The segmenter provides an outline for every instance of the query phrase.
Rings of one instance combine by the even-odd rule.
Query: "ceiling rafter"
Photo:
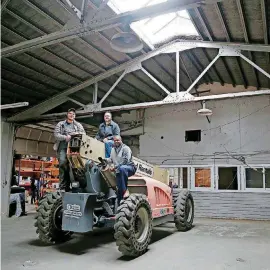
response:
[[[44,92],[47,95],[51,95],[59,93],[58,91],[54,89],[54,90],[46,88],[44,87],[46,86],[33,80],[21,74],[18,74],[14,72],[11,70],[11,71],[2,65],[1,69],[2,71],[2,78],[10,78],[10,80],[15,81],[17,80],[20,84],[26,88],[30,88],[35,89],[38,91]]]
[[[264,42],[265,44],[269,44],[269,35],[270,29],[269,31],[270,26],[267,19],[268,18],[267,13],[266,3],[265,0],[261,0],[261,8],[262,18],[263,26],[264,38]],[[267,60],[268,66],[268,71],[270,74],[270,53],[266,53]],[[270,89],[270,79],[268,82],[268,86]],[[270,22],[270,17],[269,20]]]
[[[199,75],[202,71],[198,68],[198,67],[195,62],[191,56],[191,53],[190,52],[186,52],[184,53],[183,53],[195,68]],[[209,80],[206,76],[205,74],[201,79],[201,81],[207,84],[209,83]]]
[[[270,46],[264,45],[252,45],[236,43],[209,42],[197,41],[189,41],[175,40],[159,48],[149,52],[145,55],[140,56],[133,60],[124,63],[101,74],[91,79],[85,81],[68,89],[57,95],[41,103],[37,106],[31,108],[23,112],[19,115],[15,115],[8,119],[11,121],[17,119],[25,118],[29,113],[31,116],[33,109],[36,114],[41,114],[51,109],[47,108],[55,108],[60,101],[62,97],[66,97],[71,94],[75,93],[84,88],[91,85],[103,80],[104,79],[127,69],[127,68],[134,67],[134,65],[138,65],[150,58],[154,57],[159,54],[169,52],[176,49],[182,51],[184,46],[185,51],[189,45],[189,48],[199,47],[214,48],[233,48],[237,47],[238,50],[268,51],[270,51]]]
[[[4,82],[8,83],[8,84],[16,86],[16,89],[21,89],[25,91],[29,91],[26,93],[30,93],[30,97],[32,95],[34,97],[38,97],[36,96],[43,98],[41,97],[45,98],[48,96],[44,93],[41,93],[36,91],[32,89],[27,88],[13,81],[10,81],[6,79],[2,76],[1,81]]]
[[[59,69],[58,69],[54,67],[49,64],[48,64],[47,60],[44,60],[40,58],[40,57],[28,52],[29,53],[25,53],[21,54],[24,55],[41,63],[48,68],[54,69],[59,71],[63,74],[61,75],[66,75],[71,77],[71,76],[64,72]],[[45,75],[55,80],[60,82],[64,85],[67,86],[66,80],[63,79],[58,77],[59,76],[55,75],[50,74],[50,75],[47,74]],[[70,87],[72,84],[73,83],[69,83]],[[5,43],[7,44],[6,40]]]
[[[224,19],[224,18],[221,7],[220,3],[215,3],[215,8],[217,12],[218,16],[222,26],[225,37],[226,35],[226,40],[227,42],[231,42],[231,36],[227,25]],[[240,69],[240,75],[244,86],[247,90],[248,85],[247,80],[244,74],[243,68],[240,61],[239,57],[236,57],[237,64],[239,71]]]
[[[194,9],[196,14],[198,17],[202,26],[203,26],[204,30],[206,33],[209,40],[210,41],[214,41],[206,24],[203,18],[199,9]],[[232,82],[232,85],[235,87],[236,84],[231,72],[226,62],[226,60],[221,57],[220,59],[223,64],[224,65],[227,72]],[[188,10],[188,12],[190,17],[197,31],[200,35],[203,40],[205,40],[201,32],[192,16]],[[215,63],[212,67],[212,68],[215,67]],[[216,68],[217,70],[217,65]],[[224,82],[223,78],[222,79]]]
[[[179,57],[183,66],[189,77],[189,78],[191,85],[193,84],[193,80],[192,79],[189,75],[188,71],[184,62],[180,53],[179,52]],[[195,93],[198,97],[200,93],[199,91],[198,93],[198,88],[196,83],[193,88],[195,91]],[[210,122],[210,120],[208,116],[206,116],[206,118],[208,122],[209,124]],[[203,108],[203,102],[201,101],[200,103]],[[187,87],[190,88],[190,87],[191,86]]]
[[[49,35],[34,39],[25,43],[17,44],[9,48],[4,48],[2,52],[2,57],[6,56],[27,50],[31,48],[41,47],[50,45],[61,42],[65,40],[73,39],[78,37],[78,36],[82,37],[88,35],[97,31],[113,28],[118,25],[120,25],[127,20],[129,20],[129,23],[141,20],[149,17],[150,16],[155,16],[165,14],[177,10],[182,10],[191,7],[197,6],[202,4],[202,0],[183,0],[180,2],[177,0],[173,0],[168,2],[158,4],[128,12],[108,18],[109,19],[94,20],[88,23],[87,25],[66,30],[57,31]],[[29,0],[21,0],[23,1],[33,5]]]
[[[23,53],[27,55],[28,55],[45,64],[67,75],[76,80],[76,83],[79,83],[83,81],[83,79],[78,77],[71,73],[66,71],[61,68],[54,65],[55,64],[50,63],[43,59],[39,57],[32,53],[28,52],[29,53]],[[136,101],[137,100],[133,97],[132,101],[131,98],[132,94],[128,96],[123,93],[122,94],[118,87],[116,90],[116,91],[120,91],[120,93],[118,94],[118,98],[121,97],[122,101],[127,103]],[[2,25],[2,27],[6,28],[9,32],[13,33],[20,37],[26,39],[20,35],[21,34],[16,33],[12,30]],[[52,53],[51,54],[66,62],[68,62],[63,59],[60,57]],[[40,49],[50,53],[51,52],[44,48],[42,48]]]
[[[200,60],[198,58],[193,50],[190,50],[190,53],[192,57],[195,61],[195,62],[198,66],[200,71],[201,74],[202,72],[205,68],[202,64]],[[207,74],[206,72],[207,79],[208,77],[208,83],[209,81],[212,85],[213,84],[213,80],[214,81],[212,77],[209,72]]]
[[[163,72],[173,80],[174,79],[169,72],[165,69],[154,59],[152,59],[155,64],[161,68]],[[110,40],[101,32],[97,32],[96,34],[103,40],[108,44],[110,44]],[[89,5],[93,10],[97,11],[98,9],[98,8],[95,4],[90,1],[89,0]],[[122,33],[123,32],[120,27],[115,27],[114,29],[120,33]],[[125,56],[128,60],[132,60],[133,59],[129,54],[125,54]],[[146,52],[143,48],[140,52],[143,54],[147,53]],[[74,16],[74,14],[66,9],[69,13],[69,14]],[[61,5],[64,6],[63,2]],[[135,74],[134,77],[135,75],[137,79],[138,78]],[[172,92],[172,90],[169,86],[168,89],[169,87]],[[146,83],[148,82],[143,81]],[[114,59],[113,61],[115,61]],[[118,62],[117,64],[119,64]]]
[[[250,43],[249,41],[249,37],[246,25],[246,20],[243,9],[242,0],[236,0],[238,12],[239,12],[240,19],[242,27],[244,38],[244,39],[246,43]],[[257,89],[259,89],[261,88],[258,75],[258,71],[253,67],[252,69],[255,77],[256,82],[257,86],[256,84]],[[253,61],[254,63],[254,56],[252,52],[248,52],[248,54],[252,62]]]
[[[3,0],[3,2],[1,4],[1,13],[5,10],[7,6],[10,1],[11,0]]]
[[[12,16],[22,22],[35,31],[42,35],[46,34],[48,34],[36,26],[29,22],[24,19],[14,12],[8,9],[5,11],[7,12]],[[90,64],[91,66],[94,63],[87,58],[78,53],[66,45],[62,43],[57,44],[62,47],[63,47],[63,49],[67,50],[73,54],[79,57],[84,61]],[[95,75],[89,72],[89,71],[82,67],[65,59],[67,62],[80,69],[92,76],[94,76]],[[141,90],[130,84],[126,81],[125,82],[130,85],[130,87],[134,88],[134,90],[141,91]],[[58,55],[54,53],[53,52],[53,51],[48,48],[46,50],[52,53],[58,57],[62,58]],[[96,64],[96,68],[102,70],[100,71],[104,71],[106,70]],[[151,99],[153,99],[143,92],[141,93],[146,96]]]
[[[45,84],[38,80],[35,80],[24,74],[19,74],[13,70],[7,67],[2,65],[1,70],[6,72],[1,74],[3,77],[5,73],[10,74],[13,76],[18,77],[21,82],[21,84],[23,84],[23,80],[26,80],[31,82],[28,84],[32,85],[32,83],[37,84],[40,86],[44,87],[46,86],[50,88],[45,88],[41,90],[46,92],[45,93],[48,95],[56,94],[59,93],[59,88],[58,90],[54,88],[53,88],[49,85]]]
[[[61,104],[65,103],[68,99],[67,100],[67,96],[65,99],[61,100]],[[114,97],[114,95],[111,96],[115,99],[117,98],[124,103],[126,101],[119,99],[119,97]],[[100,92],[105,94],[106,92],[106,90],[102,89],[100,89]],[[42,74],[36,71],[36,70],[32,68],[29,70],[32,70],[39,74],[43,75],[45,74]],[[9,59],[8,60],[15,63],[17,64],[15,65],[19,64],[13,60]],[[64,84],[65,87],[73,87],[70,85]],[[28,68],[29,67],[23,66],[24,68]],[[7,60],[6,58],[5,61]],[[58,93],[59,95],[59,92]]]
[[[212,68],[219,80],[222,86],[224,85],[224,81],[221,76],[221,75],[217,69],[215,65],[214,64]],[[202,51],[208,62],[207,64],[208,64],[212,61],[208,54],[207,50],[204,48],[202,48]]]
[[[93,61],[98,61],[101,65],[101,69],[94,70],[95,67],[92,66],[88,68],[89,64],[76,56],[76,55],[67,49],[64,51],[58,46],[62,46],[59,44],[55,46],[50,46],[48,49],[57,56],[59,56],[65,59],[65,57],[73,64],[70,69],[66,69],[65,62],[63,62],[58,58],[52,58],[52,55],[46,54],[39,52],[38,58],[40,57],[49,63],[53,63],[64,71],[67,70],[71,76],[77,76],[82,79],[83,83],[78,83],[78,87],[84,86],[85,90],[76,88],[75,87],[76,91],[70,94],[66,96],[66,91],[64,97],[76,99],[80,102],[84,103],[84,99],[79,97],[85,97],[91,93],[89,92],[93,92],[93,86],[89,87],[88,83],[85,84],[88,72],[89,72],[98,80],[103,77],[100,82],[100,87],[99,96],[103,97],[101,91],[102,93],[102,88],[107,90],[106,83],[107,80],[110,80],[109,86],[119,77],[118,73],[111,72],[107,73],[107,71],[111,71],[111,68],[115,65],[110,62],[100,57],[98,58],[92,54],[85,55],[89,58],[90,62],[93,56]],[[155,57],[155,59],[151,59],[146,66],[150,74],[151,72],[155,78],[161,81],[162,79],[162,84],[168,82],[172,89],[175,89],[175,84],[176,78],[173,73],[176,66],[175,63],[175,53],[170,53],[162,57]],[[107,50],[111,37],[117,31],[114,27],[114,30],[110,31],[104,31],[100,32],[99,36],[98,41],[91,39],[87,38],[87,42],[93,43],[93,47],[96,47],[106,54],[113,61],[117,64],[130,62],[131,61],[124,62],[124,59],[131,59],[135,56],[132,54],[123,54],[123,59],[120,54],[112,51]],[[8,9],[12,9],[12,12],[18,13],[24,19],[33,24],[42,31],[45,29],[51,29],[46,31],[52,32],[58,29],[57,25],[50,18],[50,21],[43,19],[39,21],[33,18],[29,17],[29,13],[33,15],[34,11],[25,5],[24,4],[20,10],[20,6],[16,1],[8,5]],[[129,74],[127,77],[128,81],[131,85],[129,88],[127,83],[121,81],[117,87],[124,90],[129,89],[125,91],[135,91],[140,88],[142,94],[144,92],[144,88],[148,88],[146,82],[144,87],[142,84],[142,81],[146,80],[150,87],[157,88],[140,70],[134,72],[131,76],[135,78],[131,79]],[[211,34],[212,28],[215,33],[219,33],[216,35],[220,36],[219,41],[228,40],[226,36],[225,31],[220,31],[222,30],[221,25],[217,19],[218,19],[215,15],[213,16],[206,17],[204,12],[208,12],[211,10],[215,13],[215,6],[214,4],[205,8],[204,7],[200,9],[207,27]],[[43,12],[50,14],[48,18],[52,16],[54,20],[60,20],[61,26],[67,21],[68,15],[61,10],[56,10],[55,7],[54,0],[49,8],[45,3],[34,0],[26,0],[41,8]],[[211,51],[210,47],[207,47],[207,50],[205,49],[198,50],[198,55],[196,50],[192,50],[200,60],[200,64],[194,57],[192,57],[193,61],[199,70],[208,62],[208,59],[211,61],[212,56],[215,50]],[[12,22],[9,15],[5,21],[8,22],[8,27],[16,30],[20,33],[27,34],[26,39],[38,36],[43,34],[33,31],[28,28],[29,25],[21,25],[17,28],[15,28],[15,24],[19,24],[17,20]],[[54,73],[50,71],[51,76],[55,78],[54,82],[52,86],[55,85],[56,89],[60,89],[59,92],[61,91],[70,90],[70,88],[63,86],[63,83],[66,82],[64,77],[69,75],[60,75],[63,73]],[[244,81],[245,79],[240,75],[248,76],[244,73],[252,69],[246,69],[245,65],[241,66],[242,62],[245,63],[238,57],[234,59],[236,59],[240,72],[235,73],[231,74],[238,83],[243,81],[243,85],[245,85]],[[25,57],[18,56],[18,61],[14,58],[16,61],[10,64],[12,62],[4,62],[7,69],[12,69],[14,66],[14,71],[21,75],[21,73],[17,63],[15,67],[15,63],[17,62],[22,65],[32,65],[32,61],[29,57],[28,59],[30,63],[25,62],[24,59],[27,60]],[[232,14],[228,14],[229,8],[225,2],[218,4],[221,8],[221,12],[226,15],[226,19],[225,22],[233,16],[239,18],[238,12]],[[224,70],[221,62],[225,57],[221,57],[221,61],[215,63],[217,67],[218,72],[222,70],[219,76],[226,78],[226,83],[230,83],[230,80],[227,75],[225,70]],[[82,54],[82,57],[84,57],[84,52],[85,46],[81,45],[81,43],[76,42],[76,47],[73,46],[73,43],[67,44],[74,47],[78,54]],[[233,26],[231,30],[232,32],[227,34],[234,37],[239,38],[235,32],[241,30],[241,24],[239,23]],[[29,82],[25,80],[22,85],[29,88],[29,85],[33,84],[33,89],[42,89],[39,85],[30,80]],[[189,82],[189,76],[184,71],[185,77],[181,79],[181,85],[179,84],[184,89]],[[262,66],[265,62],[266,58],[262,58],[259,53],[255,55],[256,59],[256,64]],[[263,40],[264,36],[261,31],[256,35],[252,26],[252,38],[254,35],[254,40]],[[215,67],[213,64],[210,74],[209,74],[212,78],[221,82],[220,77],[218,80],[218,75],[215,71]],[[188,71],[190,76],[195,78],[196,70],[193,65],[189,65],[190,70]],[[230,57],[226,59],[230,68],[231,72],[237,66],[231,66],[234,60]],[[41,68],[38,67],[39,63],[36,59],[33,63],[33,67],[39,70],[42,72],[43,68],[46,73],[46,68],[43,67]],[[56,112],[65,108],[67,104],[59,107],[56,104],[60,102],[58,101],[53,104],[57,106],[52,112]],[[260,12],[260,7],[259,3],[263,0],[255,0],[257,9],[256,8],[257,16]],[[203,32],[201,24],[197,16],[194,17],[195,14],[192,10],[192,14],[201,30]],[[25,69],[27,76],[35,80],[35,77],[30,73],[30,69]],[[9,80],[11,79],[13,75],[16,76],[16,74],[7,73],[5,78]],[[5,32],[7,41],[16,41],[13,37],[11,40],[8,36],[10,32]],[[263,84],[263,87],[266,87],[267,81],[263,80],[259,76],[260,83]],[[109,8],[107,8],[106,11],[107,17],[110,17]],[[14,77],[14,81],[18,83],[20,78]],[[44,83],[51,84],[49,80],[45,78]],[[41,82],[40,78],[43,78],[41,74],[36,77]],[[34,13],[38,18],[42,18],[40,14]],[[248,16],[250,11],[247,6],[247,12],[246,16]],[[55,81],[60,78],[62,79],[62,83]],[[131,92],[135,96],[139,99],[139,95]],[[142,102],[146,102],[146,98],[141,98]],[[174,79],[173,83],[169,82],[170,78]],[[68,82],[71,83],[73,79],[67,79]],[[94,2],[98,6],[99,0]],[[3,58],[1,59],[5,61],[10,61],[7,59]],[[183,65],[181,65],[180,69],[184,70]],[[106,75],[111,77],[104,77],[103,74],[108,74]],[[262,45],[258,43],[259,50]],[[167,76],[166,70],[171,77]],[[212,32],[211,37],[215,39]],[[213,42],[213,46],[218,43]],[[251,46],[251,51],[255,51]],[[169,64],[169,58],[171,58],[171,62]],[[249,63],[247,58],[243,58]],[[237,12],[237,8],[236,6],[234,8]],[[112,102],[114,102],[114,98],[112,97]],[[185,51],[180,54],[184,55]],[[160,89],[157,93],[162,92]],[[167,84],[165,88],[169,88]],[[230,26],[229,21],[227,26]],[[252,45],[257,47],[257,44]],[[57,75],[61,76],[58,79]],[[209,58],[206,57],[208,53]],[[104,62],[99,60],[103,59]],[[254,64],[255,68],[258,67]],[[21,40],[17,38],[17,41]],[[3,45],[2,48],[6,48]],[[228,51],[230,53],[230,47]],[[136,57],[137,55],[140,53],[136,53]],[[100,70],[104,68],[104,71]],[[134,77],[135,73],[137,77]],[[198,83],[198,80],[194,81]],[[115,95],[115,92],[111,93]],[[123,28],[125,32],[126,29]],[[206,35],[204,33],[204,38]],[[59,96],[58,94],[54,96]],[[62,14],[63,16],[58,15]],[[219,26],[219,29],[216,28]],[[75,92],[78,92],[77,95]],[[47,96],[51,97],[52,95]],[[19,11],[23,10],[23,12]],[[103,14],[99,14],[99,16]],[[104,48],[102,44],[104,44]],[[66,62],[68,66],[68,62]],[[164,78],[161,74],[163,74]],[[134,87],[132,87],[133,83]],[[22,111],[21,109],[18,111]],[[206,53],[205,55],[204,50]],[[58,6],[58,4],[55,5]],[[114,16],[114,14],[111,15]],[[106,42],[106,44],[103,43]],[[35,53],[35,51],[32,52]],[[171,64],[174,63],[174,65]]]
[[[4,98],[9,97],[11,98],[12,96],[20,100],[20,101],[24,101],[24,96],[22,95],[9,90],[10,89],[5,88],[2,84],[1,87],[1,98],[6,97]],[[36,102],[37,101],[36,98],[32,97],[28,96],[30,97],[27,97],[28,101],[32,103],[32,102]],[[5,91],[7,94],[7,96],[5,96]],[[11,100],[15,102],[16,100],[17,99],[13,100]]]
[[[53,18],[50,14],[43,11],[40,7],[35,4],[34,4],[28,0],[21,0],[23,1],[29,6],[34,9],[34,10],[48,19],[51,20],[61,29],[63,28],[64,24],[60,23],[59,19]],[[110,57],[102,52],[87,41],[83,38],[78,38],[78,39],[82,44],[86,46],[90,49],[101,55],[109,60],[113,65],[117,66],[119,64],[115,62],[110,58]],[[95,63],[95,66],[101,71],[107,71],[97,63]],[[151,88],[151,92],[152,91],[158,92],[155,89]],[[152,98],[156,99],[157,97],[152,96]],[[135,76],[134,73],[132,76],[136,77]],[[149,84],[148,87],[150,88]]]
[[[65,89],[65,87],[67,87],[69,86],[65,84],[56,79],[53,78],[48,75],[43,75],[45,74],[41,73],[32,67],[27,66],[22,64],[19,62],[18,63],[18,59],[12,59],[8,58],[10,59],[4,59],[4,62],[2,59],[2,66],[6,68],[9,68],[5,66],[5,62],[8,62],[17,67],[19,67],[23,69],[21,70],[26,70],[36,75],[41,76],[41,78],[48,79],[55,83],[56,82],[60,84],[64,88],[58,88],[58,89],[53,85],[54,88],[52,89],[57,89],[57,90],[58,93]],[[52,85],[48,84],[49,85],[47,86],[52,88]],[[21,76],[23,76],[22,74]]]
[[[201,14],[201,11],[197,8],[195,9],[194,9],[196,14],[199,19],[202,26],[204,30],[207,35],[208,39],[213,42],[214,40],[211,34],[210,35],[210,31],[207,26]],[[236,85],[236,83],[231,71],[226,61],[227,60],[222,57],[220,59],[224,66],[228,74],[233,86],[235,87]],[[202,38],[204,40],[205,40],[201,32],[197,26],[196,27],[196,28],[198,32]],[[189,15],[192,19],[194,25],[196,25],[196,24],[189,11]]]

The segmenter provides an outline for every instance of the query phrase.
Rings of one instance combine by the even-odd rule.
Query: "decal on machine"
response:
[[[80,205],[74,204],[67,204],[66,206],[66,210],[64,210],[64,215],[67,217],[73,218],[77,218],[77,219],[81,217],[82,216],[82,212],[80,211],[81,209]]]
[[[162,208],[161,210],[160,208],[160,215],[166,215],[167,211],[167,209],[166,208]]]
[[[153,177],[154,173],[154,167],[150,164],[143,161],[137,158],[133,157],[133,161],[137,167],[137,169],[136,174],[141,175],[147,176],[149,177]]]

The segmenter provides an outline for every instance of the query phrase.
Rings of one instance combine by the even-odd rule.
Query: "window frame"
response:
[[[238,165],[226,164],[224,165],[219,165],[215,166],[215,191],[220,192],[237,192],[241,191],[241,186],[242,188],[241,181],[241,167],[243,166]],[[236,190],[219,190],[219,168],[237,168],[237,183],[238,189]]]
[[[179,170],[180,168],[180,183],[176,183],[179,185],[179,188],[183,188],[183,168],[187,168],[187,189],[190,190],[191,190],[191,166],[183,165],[163,165],[161,166],[160,167],[160,168],[169,169],[167,170],[172,169],[178,168]]]
[[[180,188],[182,188],[182,168],[187,168],[188,172],[188,184],[187,189],[193,191],[200,191],[225,192],[229,192],[233,193],[242,192],[263,192],[270,193],[270,188],[265,188],[265,169],[270,169],[270,164],[257,165],[251,164],[249,166],[241,165],[228,164],[202,165],[189,165],[162,165],[159,167],[168,169],[171,168],[180,168]],[[218,190],[218,168],[222,167],[237,167],[238,186],[238,190]],[[245,168],[264,168],[264,173],[263,178],[264,188],[246,188],[246,179]],[[211,188],[201,188],[203,187],[197,188],[195,186],[195,168],[211,168]]]
[[[202,131],[201,129],[197,129],[195,130],[185,130],[185,142],[197,143],[202,141],[202,135],[201,137]],[[200,133],[196,135],[199,135],[199,140],[193,141],[195,140],[187,140],[188,135],[186,134],[189,132],[196,132]]]
[[[243,184],[243,190],[247,191],[252,192],[270,191],[270,188],[266,188],[265,170],[266,169],[270,169],[270,165],[250,165],[248,166],[242,166],[243,168],[242,174]],[[246,169],[253,169],[251,168],[262,169],[263,171],[263,187],[261,188],[248,188],[246,185]]]
[[[215,173],[214,166],[204,165],[201,166],[197,165],[191,167],[191,190],[198,191],[214,191],[215,189]],[[210,169],[211,185],[210,187],[196,187],[195,184],[195,170],[198,169],[203,169],[206,168]]]
[[[270,192],[270,186],[268,189],[266,186],[266,182],[265,173],[265,169],[269,169],[270,171],[270,165],[266,166],[264,166],[264,180],[265,190]]]

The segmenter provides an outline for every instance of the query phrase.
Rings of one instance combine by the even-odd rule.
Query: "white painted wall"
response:
[[[133,135],[140,134],[144,131],[144,135],[140,135],[140,158],[151,163],[158,164],[169,167],[175,183],[181,184],[181,168],[179,177],[177,167],[188,167],[188,188],[192,190],[195,203],[195,217],[249,219],[270,220],[269,211],[270,191],[265,189],[250,190],[245,188],[245,179],[243,163],[233,159],[230,155],[245,157],[247,164],[256,166],[264,164],[270,166],[270,96],[257,96],[259,97],[240,98],[207,102],[206,106],[214,111],[210,119],[212,123],[208,123],[205,117],[198,116],[196,112],[201,107],[200,103],[191,103],[146,109],[145,114],[144,128],[138,128],[132,131]],[[217,171],[218,165],[227,166],[238,165],[238,191],[218,190],[218,175]],[[194,166],[206,166],[211,168],[211,176],[212,184],[211,188],[204,188],[200,190],[194,188]],[[185,142],[185,131],[199,129],[203,130],[201,143],[190,142]],[[133,111],[130,115],[124,114],[122,120],[136,120],[136,115]]]
[[[7,215],[9,206],[9,205],[10,184],[11,180],[12,164],[13,156],[13,146],[14,130],[14,126],[11,124],[6,122],[1,118],[1,215]]]
[[[207,102],[206,107],[213,109],[213,115],[210,117],[211,123],[207,122],[206,117],[199,116],[195,113],[201,107],[200,103],[189,103],[171,106],[146,109],[145,116],[145,124],[144,128],[145,134],[140,136],[140,158],[152,163],[167,165],[198,165],[214,164],[242,164],[227,154],[226,149],[233,155],[244,155],[248,164],[270,164],[270,96],[257,96],[259,97],[239,98]],[[197,143],[191,142],[185,142],[185,130],[202,129],[202,137],[201,142]],[[262,152],[268,150],[268,154]]]

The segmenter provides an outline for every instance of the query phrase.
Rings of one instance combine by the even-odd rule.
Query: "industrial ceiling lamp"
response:
[[[197,112],[198,115],[204,116],[208,116],[212,115],[212,111],[211,109],[207,109],[205,106],[205,102],[206,103],[204,99],[203,104],[203,108],[199,109]]]
[[[133,33],[125,32],[121,33],[118,33],[113,36],[110,42],[111,47],[115,50],[120,52],[127,53],[133,53],[142,50],[143,46],[143,44],[141,40],[138,36]]]
[[[29,104],[29,102],[20,102],[18,103],[14,103],[10,104],[0,105],[0,110],[8,109],[12,109],[20,107],[28,106]]]

